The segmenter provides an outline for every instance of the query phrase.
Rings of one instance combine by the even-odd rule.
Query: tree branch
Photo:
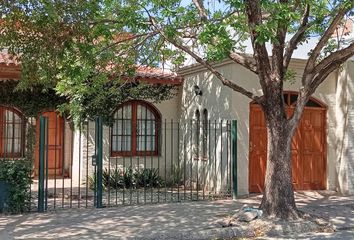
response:
[[[354,54],[354,42],[352,44],[345,48],[333,53],[329,56],[323,60],[314,68],[313,72],[307,75],[307,80],[308,79],[307,83],[300,91],[296,105],[295,111],[292,118],[288,120],[295,124],[301,117],[302,110],[304,107],[310,96],[314,93],[317,88],[331,73],[337,69]]]
[[[153,36],[157,34],[157,32],[148,32],[150,33],[145,33],[141,34],[133,35],[125,37],[123,37],[117,41],[113,42],[110,44],[101,49],[97,54],[99,54],[111,48],[124,42],[127,42],[132,41],[141,37],[143,37],[148,38]]]
[[[347,57],[342,59],[334,61],[331,65],[329,65],[325,68],[315,77],[313,79],[306,87],[304,87],[300,90],[296,104],[296,107],[293,115],[289,121],[289,122],[291,126],[296,126],[295,122],[296,123],[300,120],[302,112],[302,111],[310,97],[315,91],[320,84],[334,71],[339,68],[341,64],[343,64],[346,60],[350,58],[350,56]]]
[[[316,88],[335,70],[339,68],[341,64],[343,64],[349,57],[348,58],[341,60],[337,60],[333,62],[332,63],[332,64],[323,69],[322,70],[312,81],[307,87],[309,95],[310,95],[315,92]]]
[[[266,93],[265,88],[266,90],[266,83],[270,81],[271,69],[269,60],[269,56],[266,48],[265,43],[261,43],[256,41],[258,36],[256,29],[258,26],[262,25],[262,14],[260,6],[260,0],[247,0],[246,3],[246,13],[247,11],[249,29],[252,43],[254,52],[254,56],[258,70],[258,74],[262,88],[263,92]]]
[[[229,58],[235,62],[241,65],[252,72],[258,75],[258,71],[257,68],[256,63],[248,59],[247,56],[244,56],[240,54],[235,52],[231,52],[229,55]]]
[[[207,21],[207,14],[203,4],[202,0],[193,0],[193,2],[197,9],[199,13],[200,17],[202,21]]]
[[[226,78],[209,63],[203,59],[194,52],[191,50],[186,46],[177,42],[177,40],[169,38],[163,31],[162,29],[158,27],[156,23],[154,18],[150,18],[152,25],[161,35],[163,37],[174,46],[179,49],[190,55],[192,57],[199,63],[207,69],[217,77],[222,83],[224,85],[229,87],[235,91],[240,93],[249,98],[257,102],[257,103],[261,103],[261,97],[255,95],[251,92],[247,90],[235,83]]]
[[[125,22],[121,20],[111,19],[99,19],[101,20],[89,21],[89,23],[87,24],[92,25],[107,24],[122,24]]]
[[[306,31],[310,26],[308,23],[308,21],[310,10],[310,6],[311,5],[307,4],[304,11],[299,29],[298,30],[293,36],[290,40],[285,50],[283,65],[284,69],[284,73],[287,70],[294,51],[297,47],[297,46],[304,36]]]
[[[330,39],[338,25],[343,18],[346,13],[350,10],[350,8],[346,9],[347,8],[340,8],[337,14],[334,18],[331,23],[322,36],[316,46],[313,50],[307,62],[307,64],[304,71],[304,75],[309,74],[307,73],[312,72],[315,65],[316,61],[322,50],[328,42],[329,38]],[[304,81],[305,79],[303,78],[303,85],[307,83],[305,82]]]
[[[278,21],[277,24],[276,39],[278,40],[273,43],[272,54],[272,66],[273,72],[275,75],[275,79],[277,79],[277,81],[282,81],[284,75],[283,60],[284,56],[285,40],[287,32],[287,24],[282,21]],[[286,4],[289,2],[286,0],[280,0],[279,2],[282,4]]]
[[[343,49],[337,51],[331,54],[327,57],[324,59],[314,67],[313,72],[314,74],[318,74],[329,65],[330,65],[334,62],[342,59],[346,59],[351,56],[354,55],[354,42],[347,47]]]
[[[305,87],[310,90],[308,91],[312,93],[313,93],[318,86],[327,78],[330,73],[337,69],[354,54],[354,43],[353,43],[349,45],[349,46],[334,53],[329,56],[317,65],[315,69],[318,70],[317,74],[313,80]]]
[[[304,108],[311,94],[308,93],[308,89],[303,88],[301,89],[300,89],[297,100],[296,105],[294,112],[292,116],[288,121],[290,127],[292,128],[296,127],[300,119]],[[296,129],[291,129],[294,130]]]

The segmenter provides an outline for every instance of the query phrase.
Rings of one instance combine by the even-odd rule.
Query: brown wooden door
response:
[[[48,138],[47,142],[48,146],[48,174],[52,176],[57,176],[62,175],[63,161],[63,138],[64,122],[63,117],[58,116],[55,112],[51,111],[42,113],[42,116],[48,117]],[[36,174],[38,173],[39,161],[39,138],[40,134],[39,123],[39,117],[36,124],[36,156],[35,158]]]
[[[305,107],[301,120],[292,140],[292,144],[291,148],[292,154],[292,165],[293,185],[295,190],[318,190],[325,189],[326,181],[326,147],[325,123],[326,109],[322,107]],[[267,136],[264,115],[260,107],[255,104],[251,104],[250,109],[250,129],[249,164],[249,192],[262,192],[264,188],[264,183],[266,167],[267,147]],[[294,106],[288,106],[286,111],[290,118],[294,110]]]
[[[259,106],[255,105],[251,105],[250,126],[252,126],[252,130],[250,133],[250,147],[249,145],[250,150],[249,155],[250,153],[250,159],[252,159],[249,164],[249,172],[250,172],[249,176],[250,192],[261,192],[264,188],[264,178],[266,169],[267,147],[267,135],[264,116],[263,112]]]
[[[301,189],[305,190],[318,189],[324,189],[325,183],[325,179],[326,163],[324,154],[325,150],[325,139],[324,134],[325,128],[323,119],[325,118],[325,112],[320,110],[314,109],[305,109],[302,117],[301,126],[302,134],[303,138],[302,147],[302,155],[303,159],[302,164],[302,168],[303,180]]]

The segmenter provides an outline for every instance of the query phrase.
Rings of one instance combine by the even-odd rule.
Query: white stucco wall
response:
[[[336,98],[337,102],[335,111],[337,129],[336,130],[336,163],[334,168],[338,174],[337,176],[338,190],[346,194],[354,194],[354,62],[350,60],[346,62],[346,63],[343,67],[337,82],[337,91]]]
[[[227,121],[210,121],[203,127],[204,122],[201,119],[199,131],[199,140],[197,137],[197,123],[194,115],[196,108],[191,115],[187,115],[183,114],[181,117],[181,129],[182,137],[180,142],[181,166],[186,169],[185,175],[186,179],[186,186],[195,189],[204,190],[206,194],[230,194],[231,170],[231,131],[230,127],[231,122]],[[205,131],[207,137],[205,137],[203,142],[203,131]],[[203,108],[198,108],[201,113]],[[205,153],[202,152],[204,148]]]
[[[250,99],[222,85],[218,79],[207,71],[200,67],[195,66],[183,69],[181,73],[185,78],[182,97],[182,104],[181,108],[183,113],[182,118],[188,119],[192,117],[196,109],[202,109],[206,108],[212,121],[221,119],[228,120],[236,119],[238,122],[238,139],[237,144],[238,150],[237,154],[238,162],[238,188],[239,194],[247,194],[249,189],[248,182],[249,164],[248,160],[249,150],[249,109]],[[336,152],[336,94],[337,76],[334,72],[317,90],[313,96],[323,102],[328,106],[327,115],[327,189],[337,189]],[[242,67],[229,61],[226,61],[216,66],[218,70],[225,76],[245,88],[258,95],[263,95],[256,75]],[[300,79],[304,66],[304,61],[300,60],[294,60],[289,67],[296,72],[295,81],[285,83],[284,91],[298,91],[299,87]],[[203,96],[195,96],[193,89],[193,85],[198,85],[203,92]]]
[[[110,158],[109,153],[109,140],[108,128],[104,129],[104,156],[105,168],[110,163],[112,168],[134,167],[160,168],[160,175],[167,178],[170,176],[171,166],[179,162],[182,167],[186,167],[186,186],[203,187],[207,192],[224,191],[230,182],[229,173],[230,169],[231,153],[226,150],[230,143],[230,133],[226,126],[226,121],[236,119],[238,123],[237,144],[237,166],[238,194],[247,194],[249,189],[248,181],[249,177],[249,109],[250,99],[222,85],[220,81],[201,67],[195,66],[185,69],[181,72],[185,79],[183,87],[173,99],[153,105],[160,111],[163,122],[167,120],[167,132],[161,131],[161,149],[159,157],[142,157]],[[343,68],[331,74],[328,78],[316,91],[313,96],[327,105],[326,146],[327,164],[327,189],[349,194],[354,194],[354,135],[354,94],[354,62],[348,61]],[[210,135],[210,146],[207,150],[212,153],[209,159],[195,158],[193,150],[195,144],[190,129],[191,119],[195,119],[195,112],[198,108],[201,114],[206,108],[211,123],[224,121],[223,136],[221,136],[220,128],[214,133],[213,126]],[[81,182],[86,180],[86,168],[91,176],[92,174],[91,157],[94,153],[94,125],[91,121],[89,135],[84,131],[80,137],[79,131],[74,131],[73,174],[80,167]],[[236,64],[227,61],[216,66],[226,77],[258,95],[263,95],[256,75]],[[298,91],[300,78],[305,64],[303,60],[293,60],[289,67],[296,72],[295,81],[285,82],[284,91]],[[180,139],[178,144],[174,139],[171,145],[171,136],[170,123],[171,119],[175,122],[179,122],[179,129]],[[202,96],[197,96],[194,92],[194,85],[199,86],[202,91]],[[177,127],[175,124],[173,134],[173,139],[177,138]],[[199,148],[202,149],[202,129],[201,127]]]

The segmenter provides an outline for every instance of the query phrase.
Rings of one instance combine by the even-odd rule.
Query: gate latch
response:
[[[92,155],[92,166],[96,166],[97,164],[97,156],[96,155]]]

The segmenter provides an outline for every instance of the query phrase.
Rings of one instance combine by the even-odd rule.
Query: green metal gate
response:
[[[140,204],[208,200],[237,197],[237,120],[227,121],[210,121],[197,124],[194,120],[183,122],[179,122],[163,120],[154,125],[158,134],[149,136],[147,132],[149,127],[144,128],[145,133],[136,147],[145,149],[146,155],[135,155],[131,152],[123,152],[124,148],[132,148],[132,139],[123,143],[125,129],[131,130],[123,125],[118,132],[114,121],[105,123],[101,117],[91,121],[86,121],[74,128],[69,123],[65,121],[59,129],[63,129],[63,133],[57,133],[63,141],[59,151],[48,144],[48,140],[52,135],[55,128],[49,128],[48,118],[40,117],[39,161],[38,176],[34,176],[34,183],[32,187],[32,210],[40,212],[64,208],[98,207],[96,208]],[[60,171],[48,171],[49,167],[60,160]],[[118,145],[121,155],[114,155],[112,150],[117,150]],[[152,151],[153,143],[158,147]],[[54,122],[59,125],[59,120]],[[53,158],[51,151],[55,153]]]

